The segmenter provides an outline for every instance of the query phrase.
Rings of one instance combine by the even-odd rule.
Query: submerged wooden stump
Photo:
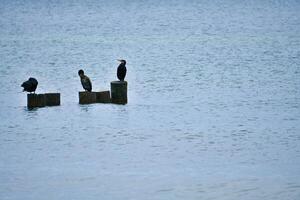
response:
[[[112,82],[111,83],[111,102],[117,104],[127,104],[127,82],[125,81],[114,81]]]
[[[46,93],[45,96],[45,102],[46,106],[56,106],[60,105],[60,93]]]
[[[45,94],[27,94],[27,106],[28,108],[43,107],[46,105]]]
[[[30,108],[40,107],[51,106],[56,106],[60,105],[60,93],[47,93],[45,94],[27,94],[27,107]]]
[[[95,92],[96,94],[96,102],[99,103],[110,103],[111,101],[110,95],[110,91],[102,91],[100,92]]]
[[[83,92],[79,92],[79,104],[87,104],[96,103],[96,92],[91,92],[85,91]]]

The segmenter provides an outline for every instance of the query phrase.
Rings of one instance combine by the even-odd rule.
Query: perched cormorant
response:
[[[38,82],[35,78],[30,77],[28,80],[22,83],[21,87],[23,87],[23,92],[26,91],[31,93],[32,92],[36,93],[35,92],[36,88],[37,88]]]
[[[117,76],[120,81],[124,81],[126,75],[126,71],[127,71],[125,64],[126,66],[126,60],[119,60],[117,61],[121,62],[118,67],[117,70]]]
[[[92,85],[91,81],[88,76],[84,75],[84,72],[81,68],[78,72],[79,77],[80,75],[81,83],[85,91],[87,91],[91,92],[92,90]]]

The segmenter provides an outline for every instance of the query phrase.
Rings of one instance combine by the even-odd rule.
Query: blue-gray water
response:
[[[254,0],[203,1],[191,0],[149,1],[143,0],[79,1],[0,1],[0,7],[0,196],[0,200],[105,199],[157,199],[161,200],[192,199],[261,199],[300,200],[300,13],[300,1]],[[106,104],[78,105],[78,91],[82,90],[77,72],[81,67],[92,80],[95,90],[107,90],[111,81],[116,79],[117,58],[127,59],[129,91],[129,103],[124,106]],[[61,92],[62,106],[50,107],[29,111],[26,107],[26,94],[21,92],[20,84],[31,76],[36,77],[40,83],[36,92]]]

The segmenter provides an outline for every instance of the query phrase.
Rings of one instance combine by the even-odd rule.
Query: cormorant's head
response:
[[[78,72],[78,74],[80,77],[84,75],[84,72],[81,68]]]
[[[126,60],[120,59],[118,59],[118,61],[125,65],[126,64]]]

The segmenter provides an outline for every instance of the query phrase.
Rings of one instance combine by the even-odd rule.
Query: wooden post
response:
[[[111,99],[112,103],[121,104],[127,104],[127,82],[125,81],[112,81],[111,84]]]
[[[46,104],[45,95],[43,94],[27,94],[27,107],[29,108],[40,107],[44,107]]]
[[[103,91],[99,92],[96,92],[96,102],[99,103],[110,103],[111,101],[110,95],[110,91]]]
[[[91,92],[86,91],[82,92],[79,92],[79,104],[87,104],[96,103],[96,94],[95,92]]]
[[[60,105],[60,93],[46,93],[45,96],[45,100],[46,102],[45,101],[46,106],[56,106]]]

